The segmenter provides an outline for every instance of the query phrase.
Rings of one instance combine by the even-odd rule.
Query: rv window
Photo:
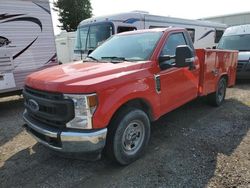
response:
[[[88,33],[89,27],[81,27],[77,29],[77,34],[75,46],[75,50],[82,51],[80,50],[85,50],[86,48],[86,42]]]
[[[218,43],[222,36],[224,32],[223,30],[216,30],[215,41],[215,43]]]
[[[0,36],[0,47],[7,45],[10,43],[11,43],[7,38],[3,37]]]
[[[76,39],[75,48],[74,52],[77,53],[83,52],[86,50],[95,49],[96,47],[102,43],[107,39],[113,34],[113,25],[109,23],[98,23],[100,24],[86,25],[85,25],[78,27],[77,31],[77,35]]]
[[[120,33],[130,31],[137,30],[136,27],[131,27],[123,26],[119,26],[117,29],[117,33]]]
[[[192,40],[193,43],[195,40],[195,29],[190,28],[186,28],[186,29],[188,32]]]
[[[160,28],[165,28],[169,26],[149,26],[149,29]]]
[[[90,26],[88,36],[87,48],[95,49],[95,48],[101,44],[106,40],[112,35],[112,26],[111,26],[108,24],[104,24],[100,25]]]

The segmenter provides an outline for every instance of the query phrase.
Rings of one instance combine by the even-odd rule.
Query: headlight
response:
[[[68,94],[64,94],[64,97],[68,99],[72,99],[74,103],[74,107],[75,115],[74,119],[73,119],[67,123],[66,122],[66,127],[70,128],[81,129],[92,129],[92,117],[94,113],[97,106],[97,96],[96,94],[84,95]]]

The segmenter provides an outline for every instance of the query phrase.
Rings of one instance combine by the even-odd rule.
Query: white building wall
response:
[[[241,25],[246,24],[250,24],[250,12],[245,12],[247,13],[243,13],[228,15],[219,16],[213,17],[203,18],[200,20],[206,20],[216,22],[227,24],[228,26]]]

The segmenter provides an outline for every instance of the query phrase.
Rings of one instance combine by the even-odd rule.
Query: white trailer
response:
[[[24,83],[25,77],[29,74],[38,70],[58,64],[56,57],[56,52],[54,34],[51,15],[50,11],[49,0],[1,0],[0,5],[0,96],[22,90]]]
[[[59,63],[65,63],[72,62],[74,59],[74,48],[75,42],[76,36],[75,38],[76,33],[74,32],[69,32],[63,31],[58,35],[56,35],[56,40],[55,38],[56,43],[57,55]]]
[[[187,29],[194,43],[195,48],[211,48],[217,44],[227,26],[224,24],[216,23],[207,21],[193,20],[183,19],[177,18],[152,15],[146,12],[141,12],[136,11],[132,12],[99,17],[95,17],[88,19],[82,21],[79,25],[77,30],[76,45],[74,51],[75,55],[75,59],[80,59],[86,55],[88,51],[94,49],[101,43],[112,35],[117,33],[134,30],[155,28],[160,27],[181,27]]]

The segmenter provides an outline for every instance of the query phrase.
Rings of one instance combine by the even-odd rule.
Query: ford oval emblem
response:
[[[31,99],[29,99],[27,103],[28,106],[31,111],[35,112],[39,111],[39,105],[35,100]]]

